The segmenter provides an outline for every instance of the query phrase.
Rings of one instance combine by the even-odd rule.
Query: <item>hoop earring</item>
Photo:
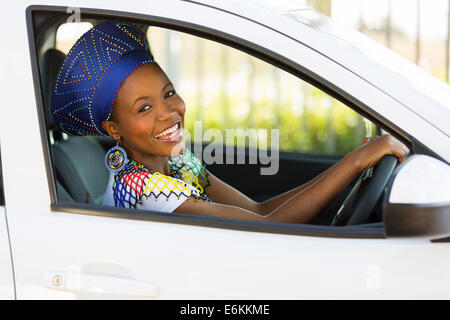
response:
[[[126,163],[128,158],[126,152],[123,148],[119,146],[119,141],[117,141],[117,145],[108,150],[105,156],[105,164],[107,168],[110,172],[116,173],[124,169]]]

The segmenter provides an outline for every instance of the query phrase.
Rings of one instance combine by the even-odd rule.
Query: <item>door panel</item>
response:
[[[14,239],[17,292],[19,299],[42,298],[113,298],[188,299],[221,299],[244,298],[248,299],[311,298],[419,298],[450,297],[450,290],[446,284],[450,283],[450,248],[448,243],[431,243],[427,241],[402,241],[322,238],[250,232],[184,225],[59,213],[43,214],[14,212],[12,222],[16,226]],[[49,273],[54,275],[65,272],[67,290],[51,289],[47,282]],[[114,282],[103,281],[107,277],[133,284],[112,296],[110,287]],[[47,232],[30,240],[30,235],[36,235],[36,225],[46,226]],[[86,275],[94,275],[86,283]]]

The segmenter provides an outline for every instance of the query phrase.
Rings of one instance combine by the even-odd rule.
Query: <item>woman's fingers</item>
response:
[[[389,134],[385,134],[381,136],[375,136],[367,143],[353,152],[354,156],[356,160],[360,165],[362,170],[372,167],[385,155],[393,155],[397,157],[400,163],[405,160],[409,153],[409,149],[400,141]]]
[[[384,134],[381,136],[376,136],[371,139],[366,143],[357,149],[352,152],[352,157],[358,167],[362,170],[372,167],[385,155],[395,155],[398,159],[398,163],[403,162],[407,157],[410,151],[407,146],[400,141],[389,134]]]
[[[390,135],[386,135],[386,139],[388,140],[389,146],[387,151],[389,150],[391,154],[395,155],[399,160],[399,163],[403,162],[406,158],[410,152],[406,145],[405,145],[400,141],[394,137]]]

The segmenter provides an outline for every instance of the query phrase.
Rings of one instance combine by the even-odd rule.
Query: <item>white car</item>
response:
[[[0,202],[0,299],[140,298],[155,299],[279,299],[352,298],[362,299],[393,298],[450,298],[450,87],[424,73],[420,69],[358,33],[338,26],[324,16],[310,9],[296,6],[291,2],[277,1],[267,5],[242,0],[152,1],[129,0],[125,1],[59,1],[60,6],[54,6],[52,1],[23,1],[8,4],[1,20],[2,44],[0,64],[2,105],[0,112],[1,182],[4,193]],[[259,58],[308,82],[344,103],[405,143],[411,150],[409,158],[395,169],[395,159],[384,158],[374,169],[372,179],[359,179],[352,187],[365,183],[365,189],[346,193],[339,198],[337,210],[329,213],[336,216],[332,225],[264,223],[176,214],[172,215],[101,206],[103,179],[93,163],[102,162],[104,141],[84,138],[56,141],[46,106],[51,71],[60,55],[51,56],[57,26],[65,22],[75,11],[83,21],[95,23],[108,19],[120,19],[177,30],[218,42]],[[280,154],[280,168],[288,166],[300,171],[304,158]],[[317,173],[339,159],[316,157],[308,163]],[[87,162],[85,170],[73,167],[65,152],[72,153],[74,161]],[[286,171],[281,171],[274,179],[292,179]],[[88,157],[77,154],[76,149],[93,151]],[[265,179],[260,181],[261,196],[271,193],[263,188]],[[238,177],[230,177],[230,181],[239,184]]]

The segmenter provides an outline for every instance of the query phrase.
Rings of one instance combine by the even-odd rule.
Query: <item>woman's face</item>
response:
[[[167,76],[157,64],[152,63],[144,65],[132,72],[124,82],[118,92],[111,120],[102,122],[103,127],[113,139],[117,140],[121,139],[121,143],[134,159],[143,159],[147,156],[174,156],[180,153],[184,144],[183,136],[185,107],[183,100],[179,97]]]

